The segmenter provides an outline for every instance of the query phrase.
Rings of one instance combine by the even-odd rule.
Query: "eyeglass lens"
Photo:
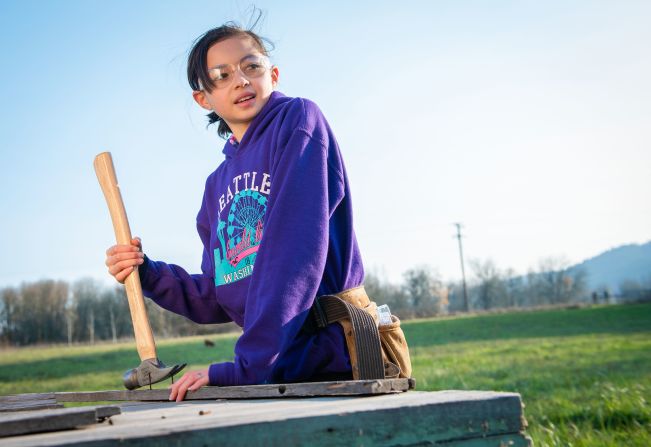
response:
[[[265,57],[252,56],[244,59],[236,66],[232,64],[225,64],[209,69],[209,74],[212,81],[216,88],[220,88],[228,86],[231,83],[235,76],[235,71],[239,69],[242,74],[248,79],[260,77],[267,71],[268,61]]]

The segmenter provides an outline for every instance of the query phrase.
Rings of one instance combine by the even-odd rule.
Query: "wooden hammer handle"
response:
[[[131,233],[123,201],[121,195],[112,159],[110,152],[102,152],[95,157],[94,166],[100,185],[106,199],[114,228],[117,243],[131,245]],[[147,315],[139,275],[136,267],[128,276],[125,281],[125,286],[135,335],[137,350],[141,360],[157,358],[155,344],[150,324]]]

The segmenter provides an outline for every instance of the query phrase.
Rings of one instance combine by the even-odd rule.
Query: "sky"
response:
[[[280,92],[314,100],[326,116],[340,144],[351,186],[356,230],[366,269],[391,282],[399,282],[407,269],[427,265],[447,281],[461,277],[455,222],[462,223],[465,260],[492,260],[499,268],[524,273],[548,257],[574,264],[618,245],[651,241],[651,26],[650,1],[448,1],[257,2],[265,17],[255,30],[275,43],[270,59],[280,68]],[[246,26],[252,17],[249,1],[186,1],[4,0],[0,2],[0,214],[0,288],[45,278],[71,281],[87,276],[111,284],[104,263],[106,249],[115,242],[109,215],[92,166],[93,156],[106,150],[112,153],[133,234],[141,236],[147,255],[199,272],[202,248],[194,226],[206,177],[223,161],[223,142],[206,123],[204,112],[193,101],[184,74],[187,54],[195,37],[231,19]]]

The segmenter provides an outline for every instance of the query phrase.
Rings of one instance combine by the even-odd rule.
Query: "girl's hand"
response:
[[[178,381],[169,387],[171,391],[169,398],[170,401],[176,400],[177,403],[183,400],[187,391],[195,391],[204,386],[209,384],[208,368],[203,370],[191,371],[186,372]]]
[[[141,239],[137,237],[131,240],[131,245],[115,245],[106,250],[106,259],[105,263],[108,268],[109,273],[120,283],[124,283],[126,278],[136,267],[144,262],[144,254],[142,250],[142,246]]]

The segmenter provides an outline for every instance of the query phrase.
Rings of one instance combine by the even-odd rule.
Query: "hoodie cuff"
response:
[[[215,386],[232,386],[237,385],[235,378],[234,369],[234,363],[230,362],[225,362],[223,363],[219,363],[211,364],[209,368],[209,377],[210,385]]]
[[[137,266],[137,268],[141,284],[142,284],[143,288],[147,288],[146,287],[148,279],[149,281],[148,274],[151,269],[149,268],[152,261],[146,256],[148,255],[144,255],[144,261],[142,265]]]

